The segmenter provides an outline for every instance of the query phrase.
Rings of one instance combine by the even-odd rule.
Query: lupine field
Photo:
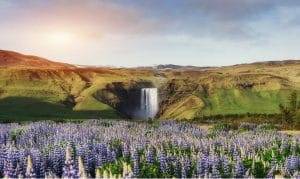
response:
[[[66,178],[91,177],[103,178],[170,177],[184,178],[195,177],[205,177],[209,178],[228,177],[242,178],[265,177],[273,178],[277,175],[284,177],[299,177],[300,156],[299,137],[286,135],[274,130],[270,130],[264,125],[257,126],[250,124],[244,124],[240,129],[232,131],[218,130],[205,130],[196,125],[188,123],[178,123],[171,121],[165,121],[157,123],[141,123],[124,121],[102,120],[90,120],[82,123],[67,123],[39,122],[21,125],[17,124],[0,124],[0,177],[16,178],[21,177],[31,178],[44,177],[62,177]]]

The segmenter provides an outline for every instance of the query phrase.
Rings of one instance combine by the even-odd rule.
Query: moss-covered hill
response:
[[[64,118],[76,119],[93,118],[124,118],[129,117],[122,106],[136,103],[129,91],[149,86],[155,86],[159,88],[161,101],[158,117],[163,118],[190,119],[200,117],[204,115],[229,114],[264,113],[274,114],[279,112],[278,104],[286,102],[288,96],[292,90],[300,90],[300,61],[271,62],[240,65],[216,68],[183,68],[159,70],[148,68],[123,69],[119,68],[78,68],[65,64],[59,64],[59,67],[51,66],[51,62],[41,68],[35,65],[18,65],[18,56],[14,56],[14,65],[7,65],[3,59],[5,51],[0,51],[0,97],[0,119],[24,120],[29,119]],[[27,56],[22,56],[23,59]]]

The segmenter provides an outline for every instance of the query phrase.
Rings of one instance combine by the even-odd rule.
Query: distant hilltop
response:
[[[12,67],[35,68],[127,68],[125,67],[104,66],[98,65],[77,65],[71,64],[52,61],[45,58],[32,55],[27,55],[12,51],[4,50],[0,50],[0,67]],[[147,69],[169,70],[176,69],[201,69],[218,68],[218,66],[198,66],[186,65],[166,64],[161,64],[157,65],[151,66],[146,66],[132,67],[130,68]],[[232,65],[233,66],[261,65],[270,66],[276,66],[296,64],[300,64],[300,60],[294,60],[288,59],[290,60],[266,61],[262,61],[251,63],[247,63]],[[225,67],[232,67],[230,66],[222,66]]]
[[[0,50],[0,67],[14,67],[33,68],[73,68],[76,66],[69,64],[51,61],[44,58],[39,57],[30,55],[26,55],[12,51]]]

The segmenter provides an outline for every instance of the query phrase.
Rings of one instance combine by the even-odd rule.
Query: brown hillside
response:
[[[39,57],[35,56],[26,55],[11,51],[0,50],[0,67],[15,67],[34,68],[71,68],[76,66],[74,66],[69,64],[56,62],[51,61],[44,58]]]

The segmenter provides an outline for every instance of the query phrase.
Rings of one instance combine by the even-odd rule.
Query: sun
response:
[[[52,32],[47,35],[48,42],[53,45],[67,45],[71,44],[74,40],[75,38],[74,34],[73,34],[69,32]]]

